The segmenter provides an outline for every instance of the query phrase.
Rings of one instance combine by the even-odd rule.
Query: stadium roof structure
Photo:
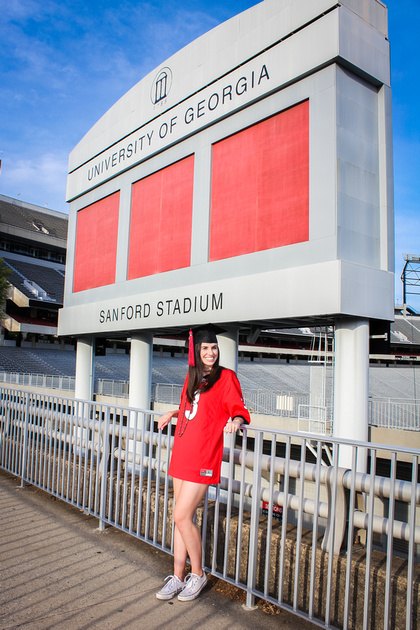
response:
[[[62,305],[64,289],[64,270],[56,268],[30,261],[22,260],[18,256],[8,257],[6,253],[4,262],[10,271],[8,278],[10,284],[28,298],[29,303],[38,302],[55,302],[59,305]]]
[[[65,214],[1,195],[0,196],[0,233],[12,235],[45,243],[66,248],[67,240],[67,236],[68,218]]]

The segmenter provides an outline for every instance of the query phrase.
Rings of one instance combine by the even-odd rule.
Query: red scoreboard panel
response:
[[[214,261],[274,248],[308,240],[309,236],[309,101],[304,102],[216,143],[213,148],[211,208],[210,260]]]
[[[182,268],[190,266],[193,195],[194,156],[189,156],[133,184],[131,212],[131,221],[129,253],[128,280]]]
[[[73,291],[78,292],[115,283],[116,263],[120,193],[119,191],[78,211],[77,218]]]

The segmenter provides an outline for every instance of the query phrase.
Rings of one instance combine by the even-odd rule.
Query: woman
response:
[[[204,497],[209,485],[219,483],[221,463],[223,454],[223,433],[236,433],[242,424],[250,422],[249,412],[244,405],[240,385],[234,371],[219,366],[219,351],[216,334],[211,326],[190,331],[189,344],[189,371],[182,392],[179,410],[166,412],[158,421],[159,431],[167,426],[172,418],[177,418],[173,448],[168,472],[173,478],[175,503],[174,512],[174,574],[168,577],[165,586],[155,595],[159,599],[168,600],[177,595],[180,601],[190,601],[197,597],[208,581],[202,567],[202,543],[200,533],[193,520],[196,509]],[[188,556],[191,564],[191,572],[185,580],[185,566]]]

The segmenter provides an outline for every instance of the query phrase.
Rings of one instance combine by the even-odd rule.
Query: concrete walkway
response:
[[[211,576],[208,585],[197,600],[182,603],[175,599],[169,602],[160,602],[154,597],[165,576],[171,573],[172,560],[170,556],[111,527],[99,533],[97,520],[31,486],[21,488],[19,479],[0,471],[0,629],[61,630],[104,629],[149,630],[168,629],[173,630],[199,628],[203,630],[253,630],[258,627],[267,630],[313,630],[316,626],[287,612],[260,602],[256,610],[248,611],[243,608],[244,593]]]

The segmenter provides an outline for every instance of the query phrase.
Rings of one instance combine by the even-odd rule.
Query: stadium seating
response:
[[[24,284],[25,280],[35,283],[48,294],[48,298],[55,301],[59,304],[62,304],[64,288],[64,273],[50,267],[29,262],[14,260],[5,260],[11,271],[8,278],[9,282],[29,298],[35,297],[29,288]]]
[[[398,343],[404,343],[418,345],[420,344],[420,329],[415,325],[419,323],[419,317],[415,317],[415,324],[412,318],[408,316],[404,317],[396,314],[395,321],[392,326],[392,339],[398,341]]]

